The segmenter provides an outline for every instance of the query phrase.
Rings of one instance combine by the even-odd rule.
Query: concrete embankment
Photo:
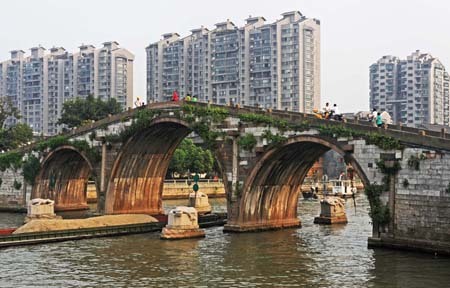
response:
[[[106,227],[136,224],[153,223],[159,221],[152,216],[140,214],[124,214],[122,215],[110,215],[95,217],[84,219],[74,219],[66,220],[60,219],[38,220],[33,220],[17,229],[13,234],[17,234],[35,232],[43,232],[65,230],[80,229],[89,228]]]
[[[165,180],[163,188],[163,200],[188,199],[189,195],[193,190],[192,186],[193,184],[192,180],[178,180]],[[223,184],[221,180],[201,179],[199,183],[200,191],[206,194],[210,198],[218,198],[225,197],[225,189]],[[96,191],[95,184],[89,183],[87,187],[87,203],[97,203],[97,195]]]

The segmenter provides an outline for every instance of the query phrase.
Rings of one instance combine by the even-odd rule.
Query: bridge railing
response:
[[[165,182],[163,183],[172,184],[183,184],[187,185],[192,184],[195,182],[191,179],[167,179],[163,181]],[[208,183],[206,184],[215,183],[222,183],[222,179],[200,179],[199,178],[198,183]]]
[[[341,123],[343,122],[321,119],[311,114],[280,110],[269,110],[248,106],[240,107],[219,105],[200,102],[190,102],[190,104],[204,107],[211,106],[213,107],[228,108],[232,117],[244,113],[269,114],[275,117],[286,120],[292,123],[308,120],[312,127],[321,125],[336,126],[344,125],[351,128],[368,132],[374,132],[397,138],[402,142],[417,145],[448,150],[450,150],[450,134],[444,129],[440,131],[435,131],[398,125],[389,125],[387,129],[375,127],[368,121],[356,118],[348,118],[346,124]],[[132,119],[135,114],[139,111],[145,109],[171,110],[180,108],[185,102],[181,101],[178,102],[159,102],[150,104],[125,111],[72,130],[61,134],[68,137],[76,137],[105,126]],[[35,146],[34,142],[33,144],[22,147],[20,150],[28,150]]]
[[[377,133],[396,138],[401,142],[412,146],[429,147],[432,149],[437,149],[450,150],[450,134],[444,130],[440,131],[435,131],[398,125],[389,125],[387,129],[375,127],[368,121],[354,119],[350,119],[345,123],[337,121],[322,119],[317,118],[314,114],[301,113],[288,111],[276,110],[268,110],[246,106],[241,108],[233,107],[229,107],[231,115],[235,115],[237,116],[242,113],[249,113],[264,114],[268,113],[275,117],[286,120],[290,122],[294,122],[306,120],[310,123],[312,128],[323,125],[332,126],[345,126],[352,129],[362,131],[368,133]],[[210,105],[217,107],[224,107],[219,105]]]

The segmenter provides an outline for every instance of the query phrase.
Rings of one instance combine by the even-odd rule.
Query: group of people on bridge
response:
[[[198,100],[196,96],[195,95],[191,97],[188,93],[184,99],[185,101],[190,102],[197,102]],[[181,99],[180,98],[178,92],[175,90],[173,93],[172,97],[172,101],[177,102]]]

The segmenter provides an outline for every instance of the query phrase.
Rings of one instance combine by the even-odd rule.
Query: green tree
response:
[[[204,173],[209,173],[213,171],[214,163],[214,158],[210,150],[200,147],[195,145],[192,140],[188,139],[184,139],[179,146],[175,151],[172,159],[170,163],[168,172],[173,178],[173,173],[176,172],[183,175],[189,172]]]
[[[0,128],[2,128],[3,127],[5,122],[8,117],[13,117],[17,119],[21,118],[18,110],[13,104],[10,98],[5,96],[0,96]]]
[[[32,140],[33,136],[32,129],[26,124],[20,123],[6,129],[0,129],[0,149],[4,150],[8,150],[18,148],[22,144],[24,144]]]
[[[90,95],[85,99],[80,98],[76,98],[73,100],[66,101],[63,105],[63,109],[61,117],[58,122],[58,124],[64,124],[70,127],[75,127],[80,126],[84,124],[93,120],[96,121],[106,117],[110,114],[116,114],[121,112],[122,110],[121,106],[116,100],[112,98],[107,101],[103,101]]]

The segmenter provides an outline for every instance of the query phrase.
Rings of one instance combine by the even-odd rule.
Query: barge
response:
[[[116,236],[142,233],[159,232],[167,223],[167,215],[161,215],[156,217],[160,222],[138,224],[134,224],[115,226],[78,229],[52,231],[12,234],[15,230],[15,228],[0,229],[0,248],[37,244],[75,240],[92,238]],[[227,220],[227,213],[215,213],[213,214],[199,216],[198,221],[200,228],[204,228],[216,226],[223,226]]]

